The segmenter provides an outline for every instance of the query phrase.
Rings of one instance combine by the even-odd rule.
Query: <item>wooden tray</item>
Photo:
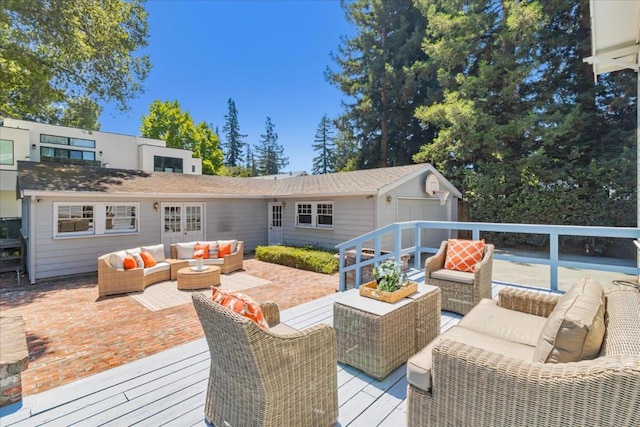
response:
[[[361,285],[359,288],[360,295],[366,297],[390,303],[394,303],[407,296],[417,292],[417,282],[407,282],[407,284],[398,290],[393,292],[389,292],[378,290],[376,281],[372,281]]]

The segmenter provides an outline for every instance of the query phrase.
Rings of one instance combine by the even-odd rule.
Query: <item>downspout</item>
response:
[[[36,196],[30,196],[29,207],[28,241],[28,249],[27,253],[28,257],[28,268],[30,283],[32,285],[34,285],[36,281],[35,260],[35,235],[33,227],[34,227],[35,208]]]

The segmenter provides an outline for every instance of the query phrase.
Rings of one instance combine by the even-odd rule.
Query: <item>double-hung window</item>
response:
[[[139,232],[139,203],[116,203],[110,202],[104,203],[100,202],[90,203],[83,202],[77,203],[55,202],[54,207],[54,237],[59,238],[95,236],[118,233],[122,234]]]
[[[321,201],[323,202],[296,202],[296,227],[328,229],[333,229],[334,225],[334,215],[333,202]]]

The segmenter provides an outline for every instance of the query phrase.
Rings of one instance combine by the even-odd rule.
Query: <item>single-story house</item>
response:
[[[259,245],[287,244],[298,245],[312,244],[328,248],[393,222],[415,220],[457,220],[457,203],[462,194],[430,164],[423,164],[269,180],[150,172],[67,164],[18,161],[18,197],[22,199],[23,232],[27,250],[27,268],[31,281],[57,276],[97,271],[97,257],[112,251],[162,242],[168,252],[169,244],[186,241],[229,239],[244,240],[245,250],[250,251]],[[437,245],[443,231],[434,230],[424,243]]]

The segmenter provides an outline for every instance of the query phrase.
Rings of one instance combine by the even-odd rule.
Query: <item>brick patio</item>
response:
[[[148,310],[127,295],[118,295],[98,299],[97,274],[59,278],[30,285],[25,278],[18,286],[15,273],[0,274],[0,316],[20,316],[24,317],[29,355],[29,368],[22,373],[23,395],[32,395],[156,353],[204,337],[192,304],[187,304],[154,312]],[[338,287],[338,275],[325,275],[267,263],[248,257],[244,263],[244,272],[271,281],[269,285],[249,289],[243,292],[259,301],[275,301],[282,310],[334,293]]]

